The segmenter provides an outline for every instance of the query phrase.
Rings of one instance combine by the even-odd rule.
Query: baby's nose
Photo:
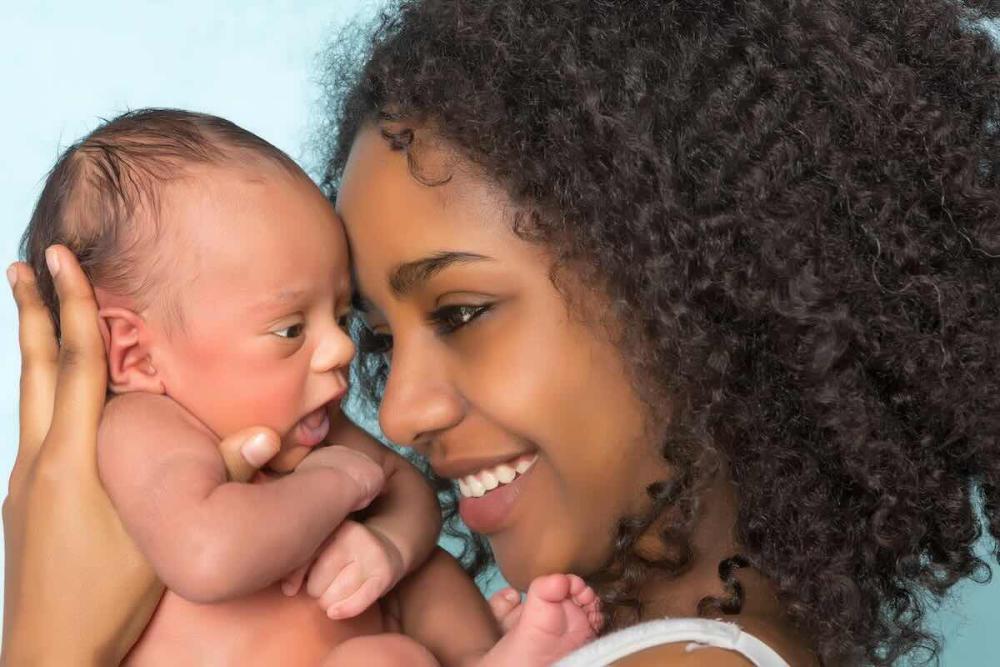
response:
[[[355,352],[355,346],[353,341],[340,327],[334,326],[326,333],[314,352],[311,362],[311,369],[315,372],[325,372],[346,367],[354,356]]]

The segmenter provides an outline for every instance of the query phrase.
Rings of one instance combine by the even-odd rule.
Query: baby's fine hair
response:
[[[138,307],[147,307],[155,299],[159,305],[170,307],[173,302],[167,290],[152,289],[177,257],[155,250],[162,231],[158,213],[163,186],[184,176],[189,167],[197,165],[244,165],[259,161],[276,165],[296,176],[307,177],[287,154],[258,136],[223,118],[183,110],[150,108],[126,112],[104,123],[63,152],[50,172],[21,241],[21,256],[35,270],[41,295],[59,332],[59,310],[53,282],[45,263],[44,250],[54,244],[66,245],[73,252],[94,285],[133,299]]]

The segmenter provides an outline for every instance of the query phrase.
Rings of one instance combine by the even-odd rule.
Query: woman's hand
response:
[[[54,246],[45,255],[59,295],[62,339],[58,345],[50,317],[38,293],[32,269],[19,262],[7,270],[19,312],[19,336],[22,359],[19,447],[3,509],[5,548],[5,596],[2,664],[7,665],[117,665],[142,632],[164,589],[125,532],[99,480],[96,461],[97,429],[105,400],[106,359],[93,292],[75,257],[66,247]],[[245,481],[278,451],[278,436],[265,429],[250,429],[228,438],[220,445],[232,478]]]

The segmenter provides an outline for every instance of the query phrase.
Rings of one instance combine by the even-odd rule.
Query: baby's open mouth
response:
[[[289,440],[295,445],[306,447],[314,447],[322,442],[328,434],[330,429],[330,422],[326,404],[304,416],[292,429]]]

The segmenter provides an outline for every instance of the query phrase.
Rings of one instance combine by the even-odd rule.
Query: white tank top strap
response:
[[[656,620],[643,623],[612,633],[597,639],[556,663],[556,667],[603,667],[623,658],[657,646],[676,643],[688,643],[687,650],[691,651],[706,647],[715,647],[729,650],[744,656],[756,667],[790,667],[772,648],[758,638],[744,631],[734,623],[698,618],[677,618]]]

